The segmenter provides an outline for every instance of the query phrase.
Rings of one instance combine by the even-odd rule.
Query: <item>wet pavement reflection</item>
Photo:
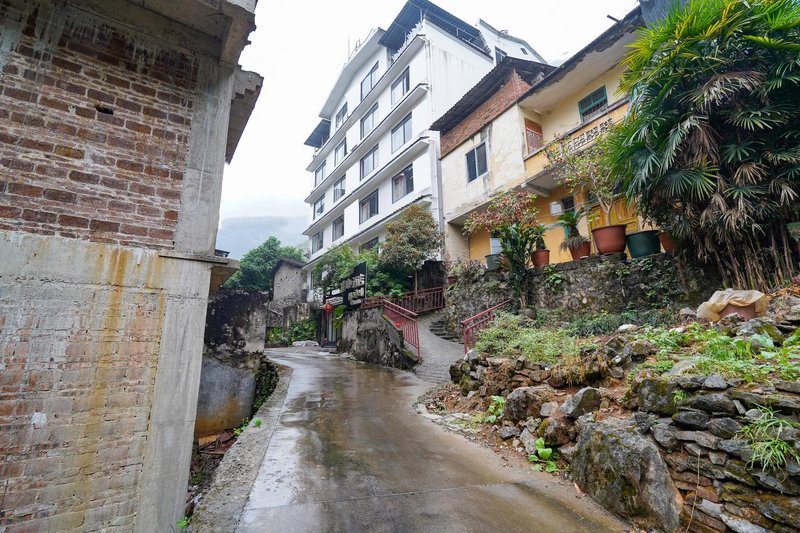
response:
[[[571,489],[543,475],[505,467],[494,453],[440,428],[414,412],[412,402],[430,386],[410,374],[368,366],[327,356],[285,350],[270,352],[271,359],[294,369],[284,407],[237,529],[242,532],[472,532],[621,531],[624,526],[585,498],[577,499]]]

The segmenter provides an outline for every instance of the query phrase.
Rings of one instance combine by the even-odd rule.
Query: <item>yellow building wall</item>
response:
[[[470,235],[468,240],[469,244],[469,259],[476,259],[485,262],[485,256],[489,255],[491,250],[490,243],[490,232],[483,230],[477,231]]]

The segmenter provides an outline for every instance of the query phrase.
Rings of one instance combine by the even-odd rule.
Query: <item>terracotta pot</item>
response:
[[[670,233],[662,231],[658,235],[661,245],[665,252],[673,256],[676,246],[675,241]]]
[[[550,251],[545,249],[546,250],[537,250],[532,253],[532,262],[534,267],[542,267],[549,264]]]
[[[727,304],[719,313],[720,320],[724,317],[735,313],[739,315],[742,319],[747,320],[753,319],[756,315],[755,310],[755,302],[743,307],[735,306],[731,304]]]
[[[598,253],[603,254],[617,253],[624,252],[626,247],[626,226],[621,224],[602,227],[592,230],[592,233]]]
[[[591,254],[591,246],[589,242],[585,242],[576,248],[570,248],[569,250],[573,260],[577,261],[582,258],[589,257]]]

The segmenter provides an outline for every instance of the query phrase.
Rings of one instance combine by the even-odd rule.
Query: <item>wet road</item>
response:
[[[410,404],[429,386],[412,375],[366,366],[330,357],[281,351],[270,353],[272,359],[294,369],[285,404],[236,531],[249,532],[540,532],[621,531],[624,525],[603,512],[587,498],[577,499],[572,488],[543,475],[503,466],[499,456],[437,426],[415,413]]]

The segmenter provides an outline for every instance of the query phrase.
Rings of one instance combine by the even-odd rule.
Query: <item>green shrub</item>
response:
[[[289,346],[291,346],[293,342],[305,340],[314,340],[316,337],[316,321],[312,318],[307,318],[303,320],[292,322],[289,327],[283,330],[279,337],[280,343]]]
[[[476,350],[488,353],[494,356],[513,358],[524,356],[531,360],[555,363],[573,359],[579,355],[581,344],[578,339],[561,329],[534,328],[534,323],[526,318],[506,313],[499,313],[491,327],[479,332],[477,337]]]

